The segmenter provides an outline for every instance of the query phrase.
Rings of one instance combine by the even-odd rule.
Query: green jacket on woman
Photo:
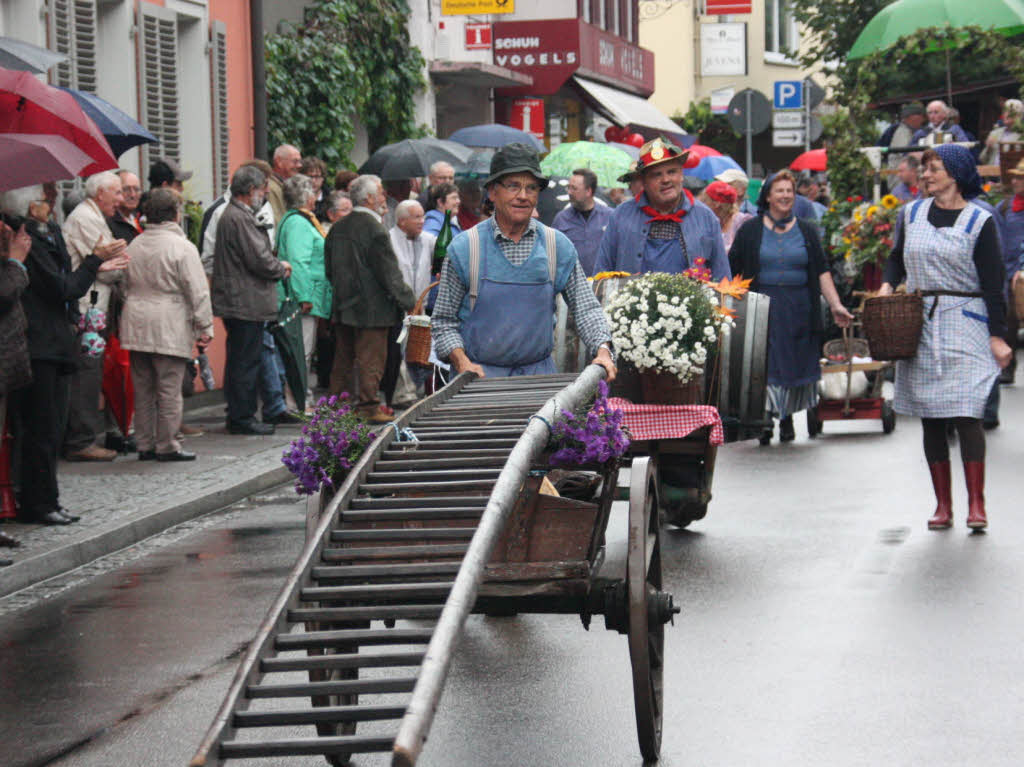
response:
[[[291,264],[292,270],[288,283],[292,297],[296,302],[312,304],[311,315],[322,318],[330,318],[332,298],[332,290],[325,273],[324,250],[324,238],[304,211],[290,209],[284,216],[276,230],[278,258]],[[284,281],[278,283],[279,301],[285,298]]]

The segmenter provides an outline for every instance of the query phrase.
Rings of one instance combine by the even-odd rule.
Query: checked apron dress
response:
[[[1000,370],[991,352],[987,312],[983,297],[941,295],[924,297],[924,324],[916,356],[896,364],[895,410],[902,414],[928,418],[982,417],[986,401]],[[936,228],[928,222],[928,212],[933,200],[929,199],[909,204],[905,211],[904,259],[908,291],[945,291],[981,294],[981,288],[973,257],[974,248],[981,229],[990,214],[971,202],[967,204],[952,227]]]

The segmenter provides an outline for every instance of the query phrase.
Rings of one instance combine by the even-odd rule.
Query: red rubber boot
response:
[[[928,521],[928,530],[949,529],[952,525],[951,469],[949,460],[929,465],[934,490],[937,502],[937,506],[934,514]]]
[[[969,509],[967,520],[967,526],[974,530],[986,529],[987,521],[985,506],[984,495],[985,462],[964,462],[965,477],[968,491]]]

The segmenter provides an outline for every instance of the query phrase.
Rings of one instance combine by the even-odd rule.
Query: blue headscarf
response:
[[[982,192],[982,182],[978,173],[975,159],[968,149],[956,144],[940,144],[933,147],[943,164],[946,170],[958,185],[963,197],[969,200],[979,196]]]

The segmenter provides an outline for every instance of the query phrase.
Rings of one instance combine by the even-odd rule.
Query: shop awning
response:
[[[533,82],[533,78],[528,75],[503,67],[492,64],[479,62],[457,62],[436,60],[431,62],[429,70],[431,78],[440,82],[447,82],[465,87],[497,88],[518,87],[529,87]]]
[[[572,79],[592,102],[596,109],[608,119],[620,126],[634,125],[656,131],[685,136],[686,131],[647,100],[586,78],[574,75]]]

